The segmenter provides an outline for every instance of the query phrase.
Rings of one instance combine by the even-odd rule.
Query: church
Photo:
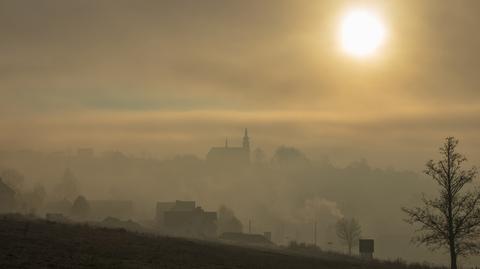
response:
[[[227,139],[224,147],[212,147],[208,153],[206,157],[207,163],[212,166],[217,167],[240,167],[245,166],[250,164],[250,140],[248,135],[248,131],[249,130],[245,129],[244,133],[242,146],[238,147],[230,147]]]

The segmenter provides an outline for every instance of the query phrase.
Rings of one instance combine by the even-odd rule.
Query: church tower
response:
[[[243,139],[243,149],[248,150],[246,151],[250,151],[250,144],[248,134],[248,130],[249,129],[245,128],[245,131]]]

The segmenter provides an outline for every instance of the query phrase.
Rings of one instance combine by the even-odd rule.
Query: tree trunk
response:
[[[454,199],[452,191],[452,185],[453,179],[451,170],[453,165],[452,164],[451,152],[452,146],[448,143],[447,152],[447,169],[446,173],[447,179],[447,194],[448,192],[447,201],[447,206],[448,214],[447,218],[448,226],[448,239],[450,251],[451,269],[457,269],[457,256],[455,242],[453,215],[453,201]]]
[[[348,252],[351,257],[352,254],[352,244],[349,244],[348,247]]]
[[[450,269],[457,269],[457,256],[454,245],[451,245],[450,248],[450,253],[451,265]]]

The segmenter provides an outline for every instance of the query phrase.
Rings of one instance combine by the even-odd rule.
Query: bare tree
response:
[[[471,182],[477,175],[477,171],[475,167],[465,170],[461,167],[467,159],[463,156],[455,151],[459,141],[453,137],[447,137],[444,144],[440,149],[441,160],[435,162],[431,159],[426,165],[425,174],[433,178],[440,187],[438,197],[432,199],[428,199],[423,195],[423,206],[412,208],[401,208],[408,216],[407,222],[411,224],[419,224],[420,226],[417,232],[421,234],[412,239],[420,244],[424,244],[433,250],[441,248],[447,248],[450,254],[451,262],[451,269],[457,269],[457,257],[479,253],[480,249],[480,245],[478,241],[480,238],[480,193],[477,189],[473,190],[464,190],[465,185]]]
[[[338,237],[342,242],[344,244],[348,247],[348,252],[351,256],[353,247],[358,243],[361,233],[361,228],[357,220],[353,218],[349,219],[344,218],[339,220],[336,224],[336,233]]]

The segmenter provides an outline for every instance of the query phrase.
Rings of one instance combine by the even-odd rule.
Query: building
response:
[[[165,212],[170,211],[193,211],[195,208],[195,201],[182,201],[178,200],[174,202],[157,202],[156,211],[156,219],[157,223],[162,224],[164,223],[164,218]]]
[[[0,177],[0,213],[5,213],[12,212],[14,208],[15,204],[15,192],[13,189],[3,182],[3,181]]]
[[[216,224],[217,218],[217,213],[205,211],[200,207],[196,207],[195,201],[177,201],[173,202],[161,202],[157,203],[156,214],[156,219],[158,223],[165,232],[178,236],[199,237],[215,237],[217,228]]]
[[[164,222],[164,214],[166,211],[170,211],[175,205],[175,202],[157,202],[156,209],[156,214],[155,219],[158,225],[162,226]]]
[[[224,147],[212,147],[208,153],[206,157],[207,163],[215,167],[243,167],[250,164],[250,139],[248,135],[248,131],[249,130],[245,129],[244,134],[242,145],[241,147],[230,147],[227,139]]]
[[[71,221],[62,214],[60,213],[46,213],[46,220],[52,222],[63,223],[67,223]]]
[[[70,215],[73,204],[72,202],[66,199],[62,199],[62,200],[53,201],[48,203],[45,208],[46,208],[47,212],[59,214],[66,216]]]
[[[360,239],[359,242],[359,252],[361,257],[365,259],[373,259],[374,247],[374,240],[372,239]]]

